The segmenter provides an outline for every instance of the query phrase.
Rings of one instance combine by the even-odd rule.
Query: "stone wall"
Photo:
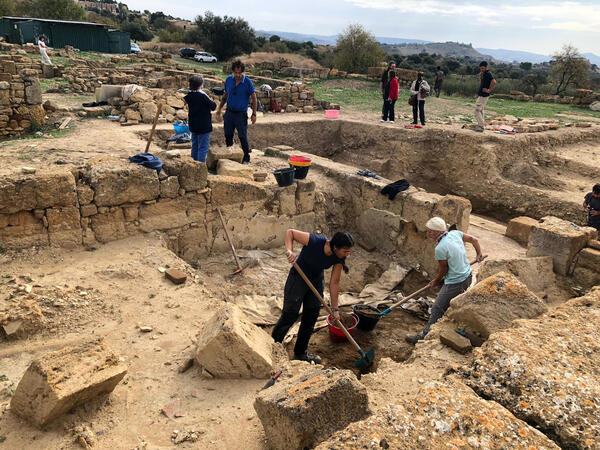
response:
[[[22,56],[0,55],[0,137],[17,136],[30,129],[32,124],[41,125],[45,120],[45,114],[42,104],[42,96],[38,70],[32,67],[32,59]]]
[[[396,68],[395,70],[400,86],[408,87],[416,80],[418,73],[417,71],[408,69]],[[384,66],[379,66],[375,67],[368,67],[367,77],[371,79],[380,80],[383,72],[387,68]]]

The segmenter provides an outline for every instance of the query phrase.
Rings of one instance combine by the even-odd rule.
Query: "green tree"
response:
[[[335,66],[340,69],[348,72],[365,73],[367,72],[368,67],[378,65],[387,55],[376,40],[373,34],[368,32],[360,24],[351,24],[338,36],[335,53]]]
[[[549,76],[555,86],[555,95],[563,95],[569,86],[573,86],[579,88],[586,86],[589,79],[590,65],[588,60],[582,57],[574,46],[569,44],[563,46],[562,50],[552,55],[551,67]]]
[[[530,62],[521,62],[520,64],[520,68],[525,71],[530,71],[532,68],[532,63]]]
[[[15,14],[16,9],[14,0],[0,0],[0,16],[11,16]]]
[[[204,16],[197,16],[195,22],[196,27],[188,32],[185,37],[185,42],[200,44],[203,48],[216,56],[221,60],[226,60],[242,54],[251,52],[255,41],[255,35],[254,31],[244,19],[225,16],[215,16],[212,12],[208,11]]]
[[[280,41],[281,40],[279,36],[277,35],[271,35],[269,38],[269,42],[273,43],[276,42]]]
[[[536,69],[529,72],[523,77],[523,81],[527,86],[531,88],[532,96],[534,96],[537,94],[539,87],[547,83],[548,77],[547,72],[540,69]]]
[[[149,41],[153,38],[153,33],[149,30],[147,26],[136,22],[124,22],[121,26],[121,31],[128,32],[130,33],[131,39],[135,40],[145,41]]]
[[[85,10],[73,0],[33,0],[33,16],[36,17],[49,19],[68,20],[82,20],[86,18]]]

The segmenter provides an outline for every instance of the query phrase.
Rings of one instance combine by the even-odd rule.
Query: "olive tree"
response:
[[[359,73],[366,73],[368,67],[378,65],[385,59],[386,53],[376,40],[373,34],[368,32],[360,24],[350,24],[338,37],[335,50],[335,67],[343,71]]]

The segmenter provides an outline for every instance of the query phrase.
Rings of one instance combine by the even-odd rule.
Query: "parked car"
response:
[[[206,52],[197,52],[194,57],[195,61],[202,62],[215,63],[217,62],[217,58],[211,54]]]
[[[141,52],[141,49],[137,43],[133,42],[131,42],[131,53],[137,53]]]
[[[194,58],[196,54],[196,50],[192,48],[181,48],[180,50],[179,48],[179,53],[182,58]]]

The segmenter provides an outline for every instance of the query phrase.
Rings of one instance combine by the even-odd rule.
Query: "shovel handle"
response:
[[[364,357],[365,353],[352,337],[347,330],[343,325],[340,320],[335,318],[333,312],[329,306],[324,300],[320,294],[298,265],[294,261],[293,266],[303,279],[311,290],[319,300],[330,316],[334,321],[335,325],[339,327],[343,332],[347,338],[360,354]]]
[[[413,298],[417,295],[426,290],[429,286],[430,285],[427,285],[422,288],[418,290],[411,294],[407,297],[389,307],[385,310],[380,313],[380,317],[388,314],[395,308],[405,303],[409,300]],[[484,260],[489,256],[487,255],[483,255],[481,260],[480,262]],[[475,260],[469,263],[472,265],[478,262],[479,261]]]
[[[221,211],[219,207],[217,207],[217,211],[219,215],[221,222],[225,232],[226,237],[231,249],[235,259],[237,266],[238,271],[242,271],[242,267],[232,242],[223,216]]]
[[[162,110],[162,103],[159,102],[158,104],[156,113],[153,122],[150,134],[149,135],[147,143],[145,150],[145,153],[147,153],[151,144],[155,130],[158,120]]]

